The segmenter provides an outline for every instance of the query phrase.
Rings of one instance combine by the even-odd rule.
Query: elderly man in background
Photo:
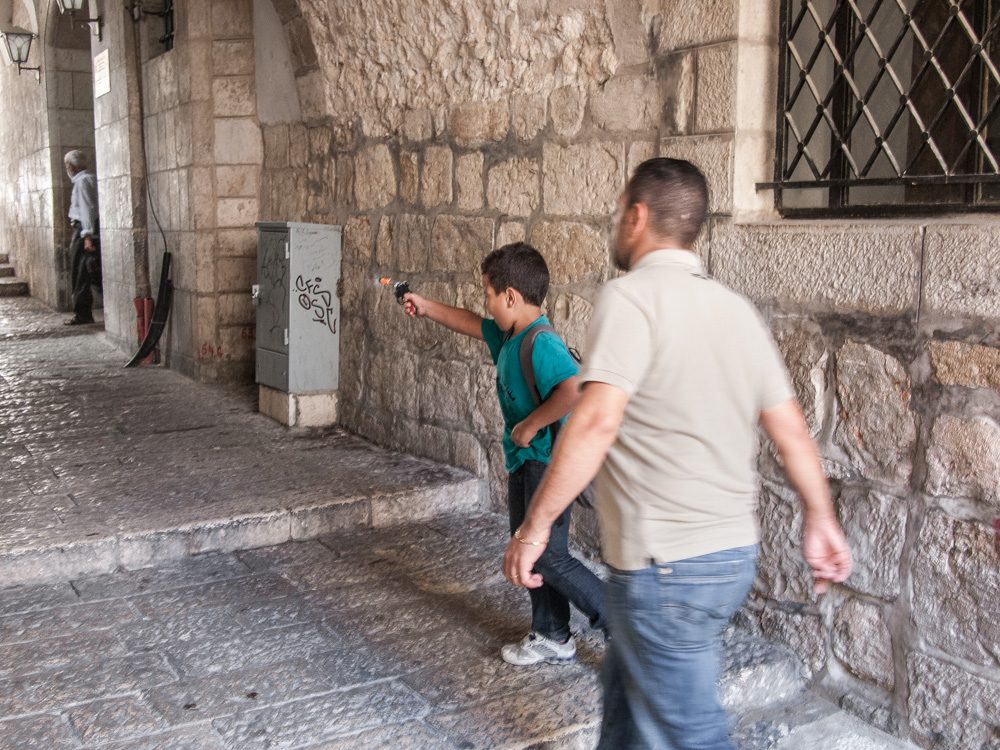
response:
[[[64,163],[66,171],[73,184],[68,215],[74,230],[70,245],[72,294],[74,316],[65,322],[66,325],[83,325],[93,323],[93,296],[91,288],[95,287],[102,292],[102,282],[98,221],[97,186],[95,175],[88,170],[88,161],[86,155],[77,149],[65,154]]]

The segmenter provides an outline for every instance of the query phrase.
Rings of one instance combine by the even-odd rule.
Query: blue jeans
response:
[[[717,682],[720,675],[720,635],[745,599],[756,573],[757,545],[753,545],[631,571],[613,571],[606,586],[611,638],[604,664],[604,714],[598,750],[733,750],[726,713],[717,700]]]
[[[547,547],[533,569],[545,579],[541,588],[528,590],[532,608],[532,631],[562,643],[570,636],[570,602],[587,616],[592,628],[605,630],[607,626],[602,581],[568,551],[568,540],[572,504],[553,525]],[[511,535],[520,526],[525,517],[532,498],[547,468],[546,464],[528,460],[517,470],[508,476],[508,505]]]

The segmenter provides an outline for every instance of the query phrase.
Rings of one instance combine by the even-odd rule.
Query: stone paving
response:
[[[33,302],[12,309],[0,300],[0,700],[0,750],[96,749],[167,750],[525,748],[574,750],[594,747],[600,713],[599,666],[604,646],[593,636],[579,635],[577,663],[519,670],[498,659],[501,644],[522,637],[529,624],[527,596],[504,582],[498,569],[507,532],[504,518],[479,512],[478,483],[459,472],[378,449],[344,434],[288,431],[252,413],[247,393],[202,387],[164,370],[121,371],[121,357],[93,330],[68,332]],[[902,750],[908,746],[873,730],[809,691],[793,654],[734,629],[728,634],[721,696],[737,718],[734,735],[741,750]]]
[[[98,335],[101,326],[65,328],[61,319],[32,300],[0,300],[0,579],[8,583],[41,581],[143,566],[197,552],[245,548],[316,536],[339,528],[377,526],[480,506],[479,482],[461,471],[383,450],[338,431],[288,430],[256,413],[250,391],[202,386],[164,368],[122,369],[126,358]]]

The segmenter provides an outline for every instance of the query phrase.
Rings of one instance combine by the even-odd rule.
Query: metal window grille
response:
[[[162,16],[163,20],[163,35],[159,40],[163,46],[165,51],[169,51],[173,49],[174,45],[175,30],[174,7],[174,0],[164,0],[164,8]]]
[[[782,0],[781,9],[775,180],[760,186],[775,188],[777,206],[786,214],[858,213],[938,209],[952,211],[1000,207],[1000,0]]]

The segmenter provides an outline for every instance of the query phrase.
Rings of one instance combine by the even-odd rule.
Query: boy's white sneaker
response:
[[[565,664],[572,663],[575,659],[576,649],[574,640],[571,636],[565,643],[560,643],[534,632],[530,632],[518,643],[504,645],[501,650],[501,655],[504,661],[510,664],[518,666],[526,666],[540,663],[557,664]]]

